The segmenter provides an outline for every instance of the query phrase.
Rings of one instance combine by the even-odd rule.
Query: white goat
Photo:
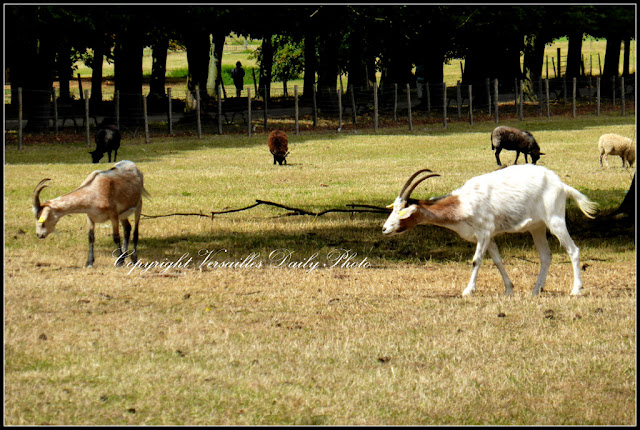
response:
[[[93,267],[94,259],[93,247],[95,236],[94,231],[95,223],[101,223],[111,221],[114,241],[121,253],[116,261],[116,265],[122,265],[127,255],[127,249],[131,231],[131,225],[127,219],[130,214],[135,213],[135,224],[133,234],[133,250],[131,254],[131,261],[135,263],[137,259],[138,228],[142,205],[142,194],[149,196],[143,185],[143,175],[132,161],[123,160],[117,163],[109,170],[97,170],[92,172],[76,190],[41,204],[39,197],[41,190],[49,185],[44,183],[51,179],[43,179],[36,187],[33,193],[33,210],[37,220],[36,225],[36,234],[41,240],[54,231],[57,223],[61,217],[73,213],[87,213],[89,228],[89,252],[85,267]],[[122,224],[124,232],[124,243],[120,249],[119,220]]]
[[[505,270],[493,237],[501,233],[530,232],[540,255],[541,266],[539,275],[532,293],[536,295],[543,289],[551,259],[551,255],[546,236],[546,227],[557,237],[572,261],[574,276],[572,295],[579,295],[582,286],[579,262],[579,249],[571,239],[565,224],[565,206],[567,197],[574,199],[583,213],[590,218],[594,217],[597,205],[577,190],[563,183],[555,173],[543,167],[528,164],[503,168],[471,179],[462,186],[445,196],[425,201],[410,199],[411,192],[425,179],[440,175],[431,173],[409,185],[422,172],[432,172],[427,169],[420,170],[411,176],[392,205],[393,210],[383,227],[383,235],[402,233],[420,224],[432,224],[448,228],[456,232],[465,240],[478,243],[473,259],[473,271],[468,285],[463,292],[463,297],[475,291],[477,274],[484,254],[488,250],[505,283],[505,294],[512,294],[513,285]]]
[[[600,137],[598,144],[600,155],[600,165],[603,166],[603,157],[608,168],[609,168],[608,157],[610,155],[617,155],[621,157],[622,161],[622,167],[625,168],[625,160],[630,168],[635,161],[635,144],[631,139],[617,134],[609,133],[610,134],[605,134]]]

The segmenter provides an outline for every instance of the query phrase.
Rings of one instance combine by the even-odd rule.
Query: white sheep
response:
[[[475,291],[477,274],[484,255],[488,250],[505,283],[505,294],[511,294],[514,287],[503,266],[494,237],[502,233],[530,232],[541,258],[540,272],[532,293],[537,295],[543,288],[552,257],[546,237],[547,227],[556,236],[569,255],[572,263],[574,276],[572,295],[580,295],[582,286],[580,275],[579,250],[568,233],[565,222],[565,205],[568,197],[574,199],[583,213],[590,218],[594,217],[597,205],[577,190],[563,183],[558,175],[544,167],[526,164],[507,167],[470,179],[461,187],[442,197],[428,200],[410,199],[411,192],[424,180],[437,175],[426,169],[420,170],[411,176],[392,205],[393,210],[383,227],[383,235],[403,233],[419,224],[433,224],[453,230],[465,240],[478,243],[473,259],[473,269],[469,284],[463,292],[465,296]],[[429,172],[410,186],[411,182],[422,172]]]
[[[631,139],[614,133],[608,133],[610,134],[605,134],[600,137],[598,144],[600,155],[600,165],[603,166],[603,157],[608,168],[610,167],[608,161],[608,155],[617,155],[621,157],[622,161],[622,167],[625,167],[625,161],[631,168],[635,160],[635,144]]]

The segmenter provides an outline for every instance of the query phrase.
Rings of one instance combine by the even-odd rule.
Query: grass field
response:
[[[84,215],[71,215],[60,220],[55,233],[43,240],[36,239],[30,193],[43,177],[54,179],[42,193],[43,201],[73,190],[94,169],[81,135],[76,143],[25,143],[23,150],[5,147],[5,401],[5,425],[180,425],[241,425],[298,424],[348,425],[477,424],[562,425],[636,425],[636,255],[634,229],[587,220],[572,201],[567,204],[568,229],[581,251],[583,297],[570,297],[572,273],[569,259],[553,236],[549,238],[553,259],[543,294],[530,296],[540,264],[530,235],[504,235],[496,239],[516,292],[505,298],[501,277],[489,257],[484,259],[474,297],[460,297],[469,279],[474,245],[439,227],[422,225],[402,236],[385,237],[380,233],[385,214],[328,214],[320,217],[290,216],[283,209],[267,206],[213,217],[175,216],[140,220],[139,267],[113,267],[111,229],[106,223],[96,227],[96,268],[83,268],[87,253],[87,229]],[[125,139],[117,157],[137,162],[151,196],[143,205],[143,215],[217,211],[245,207],[260,199],[317,212],[354,203],[382,206],[392,202],[408,175],[425,166],[443,175],[423,183],[413,194],[418,198],[445,194],[474,176],[497,168],[488,140],[493,122],[414,128],[385,128],[376,133],[290,133],[289,166],[274,166],[266,145],[266,134],[208,136],[203,139]],[[610,170],[599,167],[597,140],[605,131],[634,136],[634,115],[515,122],[511,125],[532,131],[546,155],[538,162],[601,205],[603,214],[613,211],[623,199],[634,174],[612,157]],[[516,153],[503,151],[502,162],[512,164]]]

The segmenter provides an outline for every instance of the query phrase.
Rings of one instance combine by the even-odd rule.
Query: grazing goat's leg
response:
[[[463,292],[462,295],[465,296],[472,294],[476,288],[476,281],[479,269],[481,265],[483,257],[486,252],[488,247],[491,240],[488,235],[485,237],[478,237],[477,247],[473,259],[472,264],[473,268],[471,277],[468,285]]]
[[[488,251],[494,263],[498,269],[503,279],[505,286],[505,295],[511,295],[513,291],[513,284],[507,274],[501,259],[497,245],[493,239],[491,239],[488,247]]]
[[[123,260],[126,258],[127,254],[128,246],[131,234],[131,225],[128,219],[122,219],[121,222],[123,229],[123,247],[122,245]]]
[[[94,250],[95,232],[94,234],[95,225],[93,221],[88,217],[88,223],[89,229],[88,233],[89,247],[89,251],[88,258],[85,264],[85,267],[93,267],[94,259]]]
[[[581,293],[582,283],[580,275],[579,253],[579,249],[575,244],[571,238],[566,227],[565,218],[557,216],[552,218],[549,227],[550,231],[557,237],[563,247],[567,252],[571,260],[574,274],[574,279],[573,288],[570,294],[573,295],[580,295]]]
[[[112,232],[113,240],[116,245],[116,250],[119,254],[115,264],[117,266],[123,265],[125,256],[122,251],[119,230],[119,225],[118,218],[116,217],[111,219],[112,227]]]
[[[498,165],[501,166],[501,164],[500,160],[499,155],[502,149],[501,147],[497,147],[495,150],[495,155],[497,162]]]
[[[138,229],[141,212],[142,203],[140,202],[137,209],[135,213],[134,223],[133,238],[133,248],[131,256],[131,263],[137,263],[137,253],[138,233]]]
[[[532,293],[533,295],[537,295],[543,290],[550,264],[552,259],[552,255],[548,243],[546,236],[546,226],[530,231],[534,241],[534,243],[539,253],[540,259],[540,272]]]

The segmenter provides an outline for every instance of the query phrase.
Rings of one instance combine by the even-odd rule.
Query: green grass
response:
[[[41,241],[35,237],[30,193],[41,178],[53,178],[42,194],[43,200],[69,192],[94,169],[80,135],[77,143],[32,142],[27,138],[22,151],[9,144],[5,150],[5,423],[12,425],[288,425],[487,425],[635,425],[636,375],[636,254],[633,228],[605,227],[584,217],[573,202],[567,204],[568,229],[580,249],[584,296],[570,297],[572,274],[569,259],[553,236],[550,240],[553,258],[544,293],[535,298],[530,296],[540,265],[530,235],[506,235],[496,238],[506,268],[515,285],[514,297],[504,297],[501,277],[488,257],[480,269],[476,294],[470,298],[459,297],[469,279],[474,246],[446,229],[423,225],[399,237],[382,237],[383,214],[284,216],[285,210],[265,206],[210,218],[176,216],[141,220],[138,254],[142,263],[178,261],[183,254],[193,258],[185,268],[113,268],[111,229],[106,223],[96,227],[96,268],[82,268],[87,253],[86,220],[81,214],[61,218],[56,233]],[[354,204],[390,204],[409,174],[425,166],[443,175],[423,183],[413,194],[419,198],[448,193],[471,177],[497,168],[488,140],[494,122],[476,123],[473,128],[463,123],[418,126],[410,133],[403,127],[343,133],[289,133],[291,155],[287,166],[274,166],[266,147],[266,133],[180,138],[153,138],[149,145],[138,136],[125,135],[118,157],[137,162],[152,198],[143,202],[144,215],[223,210],[244,207],[259,198],[314,211]],[[634,174],[617,166],[606,170],[598,166],[597,137],[608,131],[633,136],[634,117],[582,116],[578,120],[562,119],[507,122],[532,132],[546,154],[539,162],[600,204],[604,214],[618,207]],[[291,251],[291,262],[320,261],[318,269],[279,267],[270,254],[279,248]],[[223,250],[212,261],[239,264],[255,253],[259,267],[218,268],[204,264],[204,251]],[[331,265],[330,252],[345,249],[369,267],[323,267]],[[516,154],[504,150],[502,161],[511,164]]]

